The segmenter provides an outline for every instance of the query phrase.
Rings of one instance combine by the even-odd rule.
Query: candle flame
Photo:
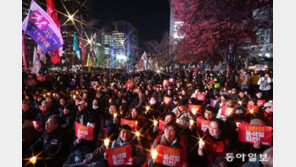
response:
[[[38,157],[34,156],[29,159],[32,164],[35,164],[37,160],[37,158]]]
[[[108,138],[104,140],[104,145],[108,148],[110,140],[110,138],[109,140]]]
[[[159,153],[155,150],[152,150],[151,153],[152,159],[155,160],[158,154]]]
[[[135,134],[138,138],[140,136],[140,132],[136,131]]]
[[[190,125],[193,125],[194,123],[194,122],[191,118],[190,120]]]
[[[114,118],[118,117],[117,116],[117,113],[114,113]]]
[[[158,122],[155,120],[153,120],[154,127],[155,126],[157,126]]]

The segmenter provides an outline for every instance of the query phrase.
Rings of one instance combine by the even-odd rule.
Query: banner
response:
[[[260,126],[250,125],[242,123],[243,124],[239,124],[238,131],[239,137],[239,141],[250,143],[254,143],[259,140],[263,146],[264,145],[270,146],[272,145],[271,140],[272,142],[272,128],[268,126]]]
[[[121,119],[121,125],[122,125],[126,124],[130,126],[132,130],[137,130],[138,121],[136,120],[129,120],[122,118]]]
[[[132,152],[131,145],[125,145],[125,146],[113,148],[107,149],[105,151],[107,154],[108,166],[131,166],[133,165],[132,162],[128,161],[132,158]]]
[[[45,80],[45,76],[44,75],[41,75],[36,77],[37,79],[37,81],[42,82],[46,81]]]
[[[135,86],[135,82],[129,81],[127,81],[125,85],[125,87],[129,88],[133,88]]]
[[[61,33],[59,29],[55,23],[49,15],[33,0],[31,2],[29,14],[28,15],[25,19],[22,24],[22,29],[30,35],[41,48],[42,49],[44,53],[46,53],[50,51],[54,51],[56,49],[63,46],[63,41]]]
[[[218,101],[219,100],[211,99],[211,101],[210,105],[213,107],[215,107],[215,106]]]
[[[183,166],[183,165],[186,160],[186,151],[183,149],[179,149],[165,146],[161,145],[159,145],[156,147],[156,151],[158,152],[157,156],[155,160],[155,162],[166,166],[176,166],[178,167]]]
[[[221,115],[226,116],[227,117],[231,115],[234,109],[235,108],[224,106],[223,106],[221,110]]]
[[[33,64],[33,68],[32,73],[36,74],[34,75],[39,75],[39,72],[41,68],[41,65],[39,57],[37,53],[36,47],[34,47],[34,51]]]
[[[82,125],[77,122],[75,122],[75,134],[78,139],[89,140],[93,140],[93,127],[90,127]]]
[[[167,122],[163,120],[159,119],[159,125],[158,129],[161,130],[163,130],[164,126],[169,122]]]
[[[166,87],[164,86],[169,85],[169,80],[163,80],[163,87]]]
[[[164,104],[169,104],[171,102],[172,98],[173,97],[168,97],[164,96],[163,101]]]
[[[263,106],[265,106],[263,105],[267,102],[264,100],[257,100],[257,106],[260,106],[258,107]]]
[[[199,130],[203,130],[201,131],[206,132],[207,128],[208,129],[210,122],[210,120],[206,120],[201,117],[197,118],[197,127],[201,129]]]
[[[202,105],[195,105],[189,104],[188,107],[191,112],[195,115],[196,114],[202,114]]]
[[[73,49],[76,53],[77,56],[80,61],[81,58],[79,48],[77,39],[76,34],[74,31],[73,45]]]
[[[196,94],[195,98],[200,101],[204,101],[206,97],[205,98],[205,94],[201,93],[197,94]]]

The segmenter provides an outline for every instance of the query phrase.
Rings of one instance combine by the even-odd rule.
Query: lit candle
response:
[[[157,158],[158,152],[156,150],[152,150],[151,153],[152,158],[154,163],[155,163],[155,159]]]
[[[47,96],[50,96],[50,93],[48,91]]]
[[[146,106],[146,111],[147,111],[151,108],[149,106]]]
[[[242,105],[242,101],[238,101],[239,104]]]
[[[140,135],[140,132],[138,131],[136,131],[135,134],[137,137],[138,139]]]
[[[44,99],[46,96],[44,93],[43,95]]]
[[[104,145],[106,146],[107,150],[109,145],[110,139],[105,139],[104,141]]]
[[[117,113],[114,113],[113,117],[114,116],[115,119],[117,117]]]
[[[195,108],[192,109],[192,114],[196,115],[195,114],[197,113],[197,109]]]
[[[204,147],[205,143],[202,139],[199,139],[199,148],[202,149]]]
[[[158,123],[156,120],[153,120],[153,124],[155,128],[156,127]]]
[[[109,103],[111,103],[111,101],[113,100],[109,99]]]
[[[75,100],[76,99],[76,95],[73,95],[73,99]]]
[[[176,123],[180,123],[178,122],[180,121],[177,117],[176,122]]]
[[[55,93],[53,93],[53,97],[55,97]]]
[[[180,99],[182,99],[182,96],[179,96]]]
[[[33,164],[35,164],[37,160],[37,157],[35,156],[32,157],[28,160]]]
[[[236,122],[236,125],[238,128],[241,123],[240,122]]]
[[[194,123],[194,122],[191,118],[189,122],[190,122],[190,125],[193,125]]]
[[[251,108],[250,113],[253,114],[254,112],[253,108],[252,110]]]

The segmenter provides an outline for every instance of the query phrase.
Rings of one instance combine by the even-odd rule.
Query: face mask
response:
[[[98,109],[100,107],[93,105],[93,107],[92,105],[93,109]]]

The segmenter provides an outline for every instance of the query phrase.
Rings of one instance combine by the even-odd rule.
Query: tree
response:
[[[144,45],[147,50],[148,55],[150,55],[150,57],[153,61],[158,62],[158,65],[163,67],[166,68],[170,67],[173,63],[174,57],[172,53],[170,51],[169,35],[168,32],[165,32],[160,42],[156,41],[158,40],[153,40],[145,42]]]
[[[256,42],[256,32],[261,28],[267,28],[272,29],[272,1],[266,0],[184,0],[171,0],[171,6],[174,10],[175,19],[184,22],[180,28],[180,33],[185,35],[184,39],[180,41],[175,51],[178,61],[185,63],[195,62],[207,59],[211,62],[216,62],[222,60],[226,63],[228,73],[233,68],[237,58],[236,55],[243,52],[241,48],[248,41]]]

